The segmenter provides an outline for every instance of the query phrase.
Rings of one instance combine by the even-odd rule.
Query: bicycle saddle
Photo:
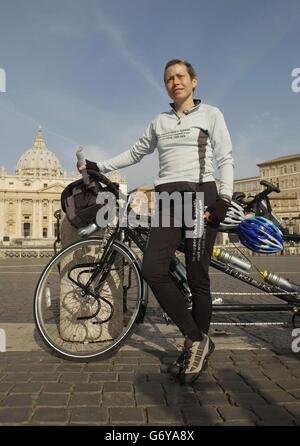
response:
[[[260,184],[264,186],[268,189],[269,189],[270,192],[274,192],[279,193],[280,191],[280,189],[272,183],[266,180],[262,180],[261,179]]]

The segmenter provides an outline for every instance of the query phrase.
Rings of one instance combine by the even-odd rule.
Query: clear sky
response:
[[[13,173],[17,161],[23,152],[31,147],[39,125],[43,129],[49,149],[56,153],[64,167],[69,171],[75,170],[75,151],[78,145],[85,147],[87,158],[97,161],[109,158],[129,148],[140,136],[151,119],[169,108],[169,99],[164,90],[163,69],[166,61],[175,57],[187,59],[193,64],[198,74],[197,98],[222,110],[232,137],[237,178],[259,174],[255,163],[280,156],[300,152],[300,94],[292,91],[292,70],[300,65],[300,0],[32,0],[0,0],[0,67],[6,72],[6,93],[0,93],[0,163]],[[145,183],[152,185],[158,173],[157,152],[121,172],[128,177],[130,188]]]

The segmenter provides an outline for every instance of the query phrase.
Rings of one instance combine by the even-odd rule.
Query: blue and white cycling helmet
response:
[[[283,250],[283,242],[282,233],[272,222],[265,218],[260,216],[254,216],[256,217],[247,218],[240,223],[237,228],[238,235],[240,240],[242,244],[251,250],[255,252],[262,253],[274,253]]]
[[[243,207],[238,203],[236,201],[232,200],[227,210],[226,215],[224,221],[220,223],[218,230],[221,231],[225,231],[229,229],[232,229],[237,228],[238,224],[246,218]]]

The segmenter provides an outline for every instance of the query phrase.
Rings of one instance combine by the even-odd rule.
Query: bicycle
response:
[[[79,230],[79,235],[89,237],[71,244],[55,255],[44,268],[36,287],[34,298],[34,316],[37,329],[43,341],[55,354],[68,360],[81,361],[104,358],[117,352],[134,331],[135,325],[143,322],[147,308],[149,288],[141,275],[141,262],[138,256],[129,245],[134,243],[140,251],[144,251],[149,231],[148,227],[121,226],[119,219],[107,238],[101,238],[90,235],[99,227],[94,223]],[[240,268],[212,256],[211,267],[253,286],[284,301],[285,305],[276,305],[277,311],[293,311],[293,318],[300,313],[299,285],[294,284],[289,292],[279,283],[273,284],[255,279]],[[283,232],[283,236],[286,241],[300,242],[300,235],[290,235],[273,212],[268,195],[279,190],[271,183],[262,180],[265,190],[256,195],[251,201],[245,201],[245,194],[235,193],[234,199],[242,204],[245,210],[271,219]],[[191,295],[186,278],[185,267],[176,254],[171,258],[169,274],[178,287],[191,310]],[[87,171],[88,177],[103,185],[117,198],[119,193],[117,185],[100,173],[93,171]],[[252,311],[254,306],[245,306],[238,304],[228,305],[213,305],[213,311]],[[257,311],[268,311],[276,309],[271,305],[258,305]],[[126,213],[132,211],[130,204],[130,195],[126,199]],[[184,253],[184,243],[180,244],[178,252]],[[234,230],[227,231],[234,234]]]

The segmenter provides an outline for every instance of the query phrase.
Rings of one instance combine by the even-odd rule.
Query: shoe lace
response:
[[[185,341],[182,353],[182,363],[184,368],[186,367],[188,363],[192,353],[192,344],[187,338],[186,341]]]
[[[192,350],[193,344],[190,340],[186,340],[184,345],[183,354],[183,369],[188,367],[190,359],[192,354]],[[202,345],[201,346],[201,342],[197,349],[195,356],[195,360],[196,362],[200,361],[203,354],[204,349]]]

